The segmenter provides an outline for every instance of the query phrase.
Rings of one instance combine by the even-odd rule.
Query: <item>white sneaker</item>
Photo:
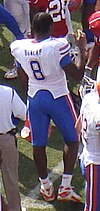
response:
[[[62,186],[60,186],[58,190],[57,199],[61,201],[70,201],[77,202],[77,203],[81,202],[81,197],[77,194],[74,192],[72,187],[66,187],[66,188]]]
[[[18,77],[17,71],[15,67],[11,69],[5,73],[4,78],[8,79],[12,79]]]
[[[46,201],[51,202],[49,201],[54,201],[56,196],[55,195],[54,189],[52,184],[51,182],[50,187],[49,189],[44,189],[43,185],[41,185],[40,192],[44,199]]]

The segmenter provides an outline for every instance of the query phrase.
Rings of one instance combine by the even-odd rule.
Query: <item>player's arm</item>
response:
[[[68,34],[74,34],[73,28],[72,25],[70,12],[68,8],[68,4],[66,4],[65,13],[66,20],[66,24],[68,28]]]
[[[90,69],[91,72],[92,68],[94,68],[94,66],[98,64],[98,61],[100,53],[100,46],[97,45],[96,42],[95,43],[91,50],[88,58],[87,63],[86,65],[88,70]]]
[[[16,39],[20,39],[24,38],[24,37],[21,31],[20,30],[18,25],[15,19],[7,9],[5,9],[0,3],[0,24],[3,24],[15,35]]]
[[[27,75],[21,66],[19,62],[16,61],[16,66],[19,80],[24,94],[25,94],[25,100],[27,96],[28,86],[28,76]]]
[[[18,77],[20,81],[23,91],[25,94],[25,96],[27,96],[28,86],[28,77],[26,73],[25,72],[22,67],[18,67],[17,69]]]
[[[79,81],[83,78],[84,74],[84,67],[80,69],[79,70],[73,62],[72,62],[67,65],[68,66],[63,67],[63,69],[65,72],[66,76],[70,76],[72,78],[77,81]]]
[[[76,42],[79,49],[79,55],[78,62],[78,66],[76,66],[76,65],[70,58],[69,61],[69,65],[67,62],[67,66],[65,62],[64,64],[62,59],[61,64],[61,65],[63,69],[65,72],[66,76],[68,75],[74,79],[80,81],[82,78],[84,74],[85,66],[85,53],[86,39],[85,34],[81,31],[79,29],[78,33],[78,37],[76,38]],[[66,62],[68,59],[68,54],[66,57]],[[66,66],[63,66],[64,65]]]

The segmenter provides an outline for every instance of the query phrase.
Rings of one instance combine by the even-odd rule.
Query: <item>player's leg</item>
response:
[[[71,200],[76,202],[80,202],[81,198],[74,192],[71,186],[72,177],[73,173],[74,166],[76,161],[78,150],[78,139],[77,132],[75,128],[75,126],[76,118],[77,118],[73,103],[70,97],[70,95],[66,96],[66,97],[64,96],[59,98],[54,101],[53,106],[54,110],[51,114],[52,118],[59,129],[64,138],[65,142],[63,153],[64,173],[63,171],[62,181],[58,191],[58,200],[67,200],[65,201]]]
[[[97,165],[91,164],[87,166],[86,169],[86,189],[85,202],[85,206],[84,211],[99,211],[100,209],[100,165]]]
[[[34,161],[38,172],[39,178],[41,185],[40,192],[45,200],[48,201],[53,201],[55,198],[54,190],[53,186],[48,177],[47,166],[47,161],[46,148],[48,137],[48,129],[50,121],[50,117],[47,113],[47,103],[45,103],[44,96],[43,94],[42,96],[42,92],[44,93],[45,91],[41,91],[37,93],[34,98],[29,98],[29,114],[30,122],[32,133],[33,154]],[[46,96],[48,100],[48,95],[46,95]]]
[[[19,193],[18,180],[18,151],[15,144],[15,140],[14,136],[13,136],[9,134],[5,134],[7,135],[2,135],[2,141],[0,143],[2,150],[2,160],[1,169],[3,180],[4,188],[6,193],[8,204],[9,210],[18,211],[20,211],[21,207],[20,197]]]
[[[30,26],[30,22],[29,7],[29,2],[25,0],[15,0],[17,1],[9,0],[11,1],[5,0],[4,3],[4,5],[8,10],[15,18],[21,31],[24,35],[26,38],[29,34],[30,35],[31,28]],[[8,79],[12,79],[18,77],[17,70],[15,63],[15,60],[14,63],[11,69],[6,72],[4,76],[4,78]]]
[[[16,15],[17,17],[17,13],[18,15],[20,11],[18,7],[17,8],[18,5],[17,0],[15,1],[10,0],[8,1],[9,0],[4,0],[4,6],[15,18],[17,22]],[[18,74],[17,73],[17,69],[15,65],[15,61],[14,60],[12,67],[9,69],[8,70],[4,75],[4,78],[9,79],[17,78]],[[14,36],[13,39],[15,39]]]

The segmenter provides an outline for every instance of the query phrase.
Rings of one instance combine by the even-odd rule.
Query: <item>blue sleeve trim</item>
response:
[[[62,68],[66,66],[67,65],[72,62],[72,60],[69,54],[68,54],[61,59],[60,64]]]
[[[15,61],[15,64],[17,68],[21,68],[21,64],[17,61]]]

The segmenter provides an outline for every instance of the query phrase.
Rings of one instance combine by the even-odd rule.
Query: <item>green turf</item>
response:
[[[18,138],[19,160],[19,185],[21,197],[23,198],[29,194],[31,190],[37,186],[38,182],[38,177],[37,173],[32,156],[32,148],[31,144],[22,139]],[[24,96],[21,89],[20,84],[18,79],[8,80],[4,79],[4,77],[3,77],[5,73],[12,64],[13,63],[13,59],[11,55],[10,54],[9,46],[11,41],[12,41],[13,36],[12,35],[4,26],[0,26],[0,83],[2,84],[6,84],[15,88],[18,92],[20,96],[24,99]],[[82,202],[79,204],[77,204],[69,202],[64,202],[62,203],[57,201],[57,200],[49,204],[52,204],[52,208],[48,208],[48,210],[44,205],[44,208],[29,208],[28,211],[40,211],[38,210],[55,211],[55,210],[62,211],[66,210],[69,211],[81,211],[83,210],[84,202],[84,181],[82,175],[81,177],[80,169],[78,163],[77,164],[74,171],[73,182],[73,187],[74,185],[76,190],[82,197]],[[55,166],[62,160],[62,151],[63,147],[62,138],[58,130],[56,129],[55,128],[51,137],[48,142],[47,152],[48,160],[48,172],[50,173]],[[73,16],[72,16],[75,33],[77,28],[81,28],[80,19],[80,15],[81,14],[77,13]],[[76,93],[78,85],[73,81],[72,80],[69,84],[70,89],[74,90]],[[60,183],[61,177],[59,174],[58,177],[54,184],[56,192]],[[43,203],[43,199],[39,195],[37,201],[41,204]],[[20,128],[23,126],[20,123],[19,128],[19,134],[20,132]]]

